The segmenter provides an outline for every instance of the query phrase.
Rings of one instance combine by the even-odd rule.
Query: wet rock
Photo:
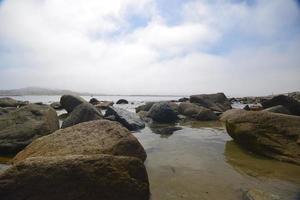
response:
[[[271,99],[262,101],[261,105],[262,103],[263,108],[269,108],[274,106],[281,105],[285,107],[292,115],[296,115],[300,116],[300,102],[290,97],[283,95],[279,95],[277,96],[276,96]]]
[[[184,97],[182,98],[181,98],[177,101],[180,102],[185,102],[189,101],[189,98]]]
[[[105,116],[115,116],[116,121],[120,122],[121,124],[127,128],[127,129],[132,131],[144,128],[145,126],[145,124],[137,114],[126,110],[122,108],[119,108],[110,106],[110,107],[107,108]]]
[[[60,102],[54,102],[50,104],[51,107],[57,110],[59,110],[63,109],[62,104],[61,106]]]
[[[68,113],[72,112],[75,108],[76,107],[82,103],[87,102],[84,99],[78,96],[72,95],[63,95],[60,100],[60,102],[62,106],[65,110],[67,110]]]
[[[42,106],[34,104],[31,104],[15,109],[8,109],[5,114],[3,111],[0,117],[0,150],[1,154],[14,154],[18,152],[24,148],[29,144],[35,139],[53,132],[59,128],[59,124],[57,115],[54,109],[49,106],[44,105]]]
[[[245,148],[263,155],[282,161],[294,163],[300,165],[300,145],[296,143],[300,136],[300,117],[269,112],[261,111],[247,111],[239,109],[236,109],[225,112],[221,119],[225,120],[227,132],[238,144]]]
[[[93,105],[96,105],[101,102],[99,100],[95,98],[91,98],[89,102],[89,103]]]
[[[68,199],[77,200],[81,200],[85,199],[92,200],[149,200],[149,184],[147,172],[142,162],[138,159],[133,157],[129,157],[106,155],[73,155],[71,156],[37,157],[27,159],[13,166],[0,175],[0,195],[2,200],[22,199],[31,200],[64,200]]]
[[[216,114],[211,110],[207,108],[200,106],[197,105],[192,103],[184,102],[182,103],[180,103],[178,110],[180,114],[193,118],[199,120],[215,120],[218,118]]]
[[[284,106],[280,105],[276,106],[274,106],[263,110],[265,111],[277,113],[288,114],[288,115],[292,114],[288,111],[290,110],[287,110]]]
[[[148,113],[148,116],[154,120],[154,121],[162,123],[171,123],[176,121],[179,119],[178,116],[178,112],[177,112],[172,108],[168,102],[158,102],[160,103],[155,103],[151,108]]]
[[[64,128],[75,125],[76,124],[89,121],[101,119],[103,118],[102,114],[92,105],[89,103],[83,103],[79,105],[69,114],[69,116],[63,121],[62,126],[62,128]]]
[[[23,106],[28,104],[28,102],[26,101],[19,101],[12,98],[6,97],[2,98],[0,98],[0,107],[18,107]]]
[[[145,162],[146,156],[147,156],[144,149],[135,137],[125,128],[116,122],[105,120],[97,120],[81,123],[64,129],[60,129],[49,135],[40,138],[34,141],[22,151],[17,154],[13,160],[14,163],[21,161],[29,157],[34,157],[41,156],[45,157],[54,156],[79,155],[109,154],[111,155],[128,156],[136,157]]]
[[[128,101],[124,99],[120,99],[115,103],[118,104],[128,104]]]
[[[102,101],[95,105],[95,106],[97,109],[104,110],[108,108],[109,106],[113,106],[114,102],[110,101]]]
[[[214,111],[224,112],[227,110],[232,109],[231,104],[227,98],[224,93],[218,93],[214,94],[209,94],[193,95],[190,97],[190,101],[191,103],[195,103],[199,105],[210,109]]]
[[[280,200],[281,198],[277,195],[269,193],[266,192],[261,190],[255,189],[251,189],[245,193],[243,197],[243,200]]]
[[[155,103],[156,102],[146,102],[146,104],[139,106],[135,108],[136,112],[137,113],[141,111],[149,111],[151,108]]]

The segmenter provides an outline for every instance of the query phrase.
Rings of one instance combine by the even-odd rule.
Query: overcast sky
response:
[[[8,89],[32,86],[80,91],[115,94],[187,94],[223,92],[231,96],[262,95],[300,90],[300,1],[292,0],[151,0],[12,0],[0,0],[0,89]]]

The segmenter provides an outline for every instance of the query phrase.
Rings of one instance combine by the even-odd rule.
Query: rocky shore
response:
[[[256,97],[252,99],[234,98],[228,99],[224,93],[208,94],[193,95],[173,101],[147,102],[143,105],[136,107],[136,113],[127,110],[114,105],[112,101],[104,101],[92,98],[89,102],[76,95],[63,95],[60,100],[49,105],[18,101],[10,98],[0,98],[0,154],[14,156],[11,162],[11,166],[0,175],[0,199],[101,199],[105,200],[116,199],[150,199],[150,187],[147,173],[144,163],[147,157],[145,150],[138,140],[130,131],[138,131],[148,126],[152,131],[165,137],[182,128],[175,125],[183,121],[222,121],[228,133],[238,145],[257,154],[281,161],[300,165],[300,109],[299,94],[280,95],[269,98]],[[243,109],[233,109],[233,103],[237,101],[250,104]],[[253,195],[260,196],[262,192],[253,192],[249,191],[244,198],[263,199],[259,197],[249,198]],[[55,110],[63,110],[68,111],[63,117],[57,116]],[[121,99],[116,104],[129,104],[129,100]],[[63,120],[60,128],[59,119]]]

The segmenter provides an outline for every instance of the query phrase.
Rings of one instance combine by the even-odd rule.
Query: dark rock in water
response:
[[[68,199],[77,200],[143,200],[148,200],[150,194],[148,177],[146,169],[141,160],[133,157],[116,156],[108,155],[74,155],[70,156],[63,156],[41,157],[29,158],[13,166],[0,175],[0,195],[2,200],[22,199],[31,200],[64,200]]]
[[[179,119],[178,116],[178,112],[177,112],[172,108],[168,102],[158,102],[160,103],[155,103],[151,108],[148,113],[148,117],[152,118],[154,121],[162,123],[171,123],[176,121]]]
[[[26,101],[19,101],[12,98],[6,97],[2,98],[0,98],[0,107],[18,107],[23,106],[28,104],[28,102]]]
[[[136,112],[137,113],[141,111],[149,111],[151,108],[155,103],[156,102],[146,102],[146,104],[144,105],[139,106],[135,108]]]
[[[263,155],[282,161],[294,163],[300,165],[300,145],[297,143],[300,136],[300,117],[291,115],[287,115],[262,111],[247,111],[239,109],[233,109],[224,113],[221,118],[226,124],[226,128],[229,135],[239,144],[243,147]]]
[[[76,124],[89,121],[101,119],[103,118],[102,114],[92,105],[89,103],[83,103],[79,105],[69,114],[69,116],[63,121],[62,126],[62,128],[64,128],[75,125]]]
[[[209,94],[193,95],[190,97],[190,101],[191,103],[195,103],[199,105],[210,109],[214,111],[224,112],[227,110],[232,109],[231,104],[227,98],[224,93],[218,93],[214,94]]]
[[[289,111],[292,115],[296,115],[300,116],[300,102],[290,97],[283,95],[280,95],[276,96],[271,99],[262,101],[261,103],[264,109],[265,108],[269,108],[274,106],[281,105],[285,107],[285,108],[289,110]]]
[[[57,110],[59,110],[63,109],[62,104],[61,106],[60,102],[54,102],[50,104],[51,107]]]
[[[82,103],[87,102],[84,99],[78,96],[72,95],[63,95],[60,100],[60,102],[62,106],[65,110],[67,110],[68,113],[72,112],[75,108],[76,107]]]
[[[124,99],[120,99],[115,103],[118,104],[128,104],[128,101]]]
[[[147,156],[144,149],[135,137],[125,128],[116,122],[105,120],[97,120],[81,123],[64,129],[60,129],[49,135],[40,138],[34,141],[25,149],[17,154],[13,160],[13,163],[19,162],[29,157],[36,157],[41,156],[45,157],[52,156],[81,155],[108,154],[122,156],[130,156],[138,158],[145,162]]]
[[[243,200],[281,200],[281,198],[277,195],[269,193],[268,193],[264,191],[256,189],[251,189],[246,192],[245,193],[243,197]]]
[[[44,105],[42,106],[34,104],[30,104],[13,110],[12,109],[8,109],[0,115],[0,154],[14,154],[18,152],[24,148],[29,144],[35,139],[53,132],[59,128],[59,124],[57,115],[54,109],[49,106]]]
[[[288,114],[288,115],[292,114],[288,111],[290,110],[287,110],[284,106],[280,105],[272,107],[262,110],[264,111],[267,111],[277,113]]]
[[[105,116],[111,116],[111,115],[115,116],[116,121],[120,122],[121,124],[127,128],[127,129],[132,131],[144,128],[145,126],[145,124],[141,119],[136,113],[130,112],[122,108],[119,108],[110,106],[107,110]]]
[[[199,120],[215,120],[218,118],[216,114],[211,110],[207,108],[200,106],[197,105],[192,103],[184,102],[182,103],[180,103],[179,108],[178,110],[180,114],[193,118]]]
[[[182,130],[182,128],[181,127],[177,127],[173,125],[167,124],[160,124],[152,123],[154,124],[150,124],[149,127],[151,129],[153,133],[161,135],[161,137],[168,137],[172,135],[175,131]]]
[[[95,98],[91,98],[89,102],[90,104],[95,105],[101,102],[99,100]]]
[[[109,106],[113,106],[114,102],[110,101],[102,101],[95,105],[95,106],[97,109],[104,110],[108,108]]]
[[[184,97],[182,98],[181,98],[177,101],[180,102],[185,102],[189,101],[189,98]]]

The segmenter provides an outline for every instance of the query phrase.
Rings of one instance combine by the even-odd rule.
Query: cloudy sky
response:
[[[31,86],[113,94],[186,94],[224,92],[229,95],[260,95],[300,90],[300,3],[296,0],[106,0],[0,0],[0,89],[10,89]]]

